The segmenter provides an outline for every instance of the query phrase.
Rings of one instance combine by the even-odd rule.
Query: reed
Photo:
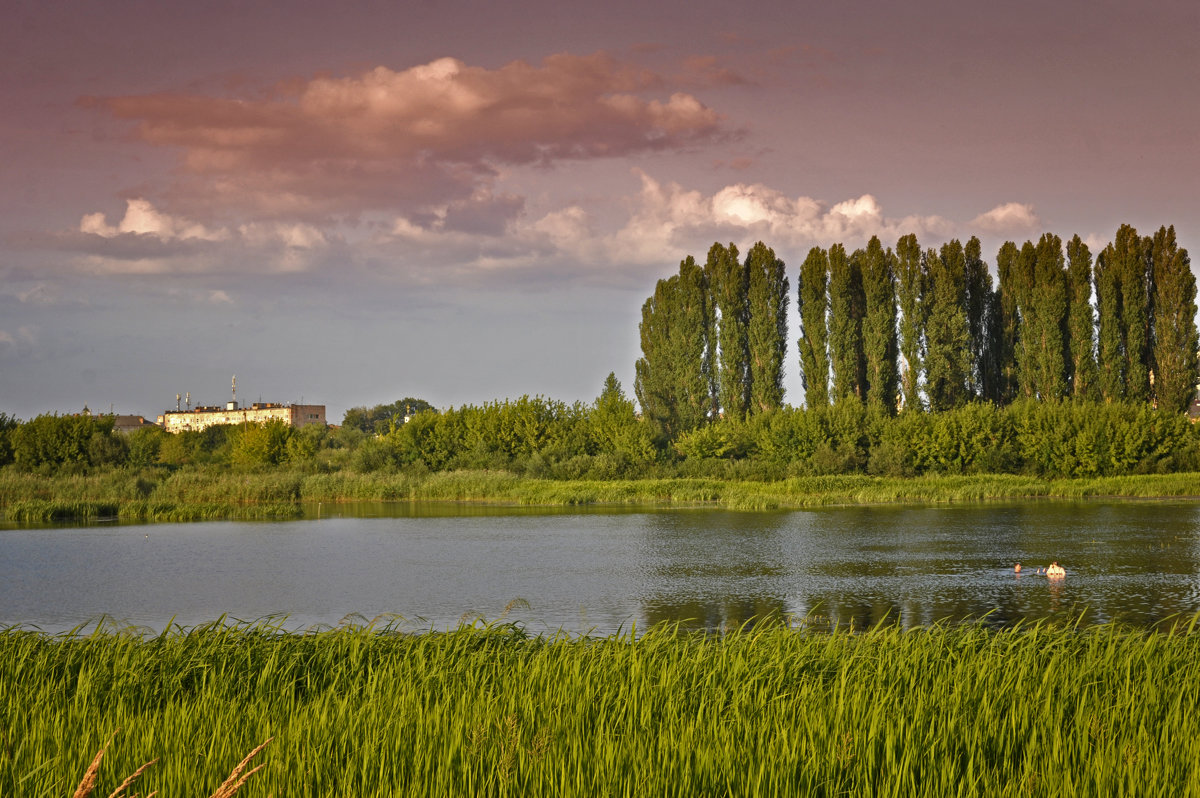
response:
[[[251,776],[263,768],[262,763],[248,770],[249,763],[272,741],[268,739],[250,752],[239,764],[234,767],[229,776],[209,798],[232,798]],[[73,794],[73,798],[91,798],[98,782],[100,769],[104,755],[119,731],[111,735],[109,740],[98,752],[85,773],[82,780]],[[128,798],[127,790],[131,788],[149,768],[159,761],[155,759],[143,764],[123,780],[113,792],[109,794],[109,798]],[[152,798],[157,795],[159,791],[153,791],[146,796]]]
[[[536,637],[513,625],[469,625],[447,633],[410,634],[368,626],[289,634],[270,624],[175,628],[153,638],[114,632],[52,636],[12,628],[0,634],[0,795],[66,795],[105,739],[103,729],[124,728],[97,778],[100,795],[155,756],[160,761],[142,775],[138,788],[166,795],[211,795],[225,781],[229,766],[261,740],[273,737],[271,755],[238,795],[815,795],[1190,795],[1200,788],[1200,634],[1194,619],[1157,634],[1110,626],[1079,629],[1038,625],[998,632],[973,625],[818,633],[779,621],[705,637],[669,626],[607,638]]]
[[[283,470],[241,474],[204,466],[175,472],[113,473],[82,476],[37,477],[0,468],[0,512],[8,523],[89,522],[105,518],[151,521],[290,518],[301,514],[304,503],[370,501],[464,502],[539,506],[711,506],[747,510],[897,503],[951,503],[1035,499],[1152,498],[1200,498],[1200,473],[1061,479],[1004,474],[885,477],[862,475],[809,476],[775,480],[670,477],[629,480],[558,480],[519,476],[506,471],[458,471],[429,474],[335,473],[316,474]]]

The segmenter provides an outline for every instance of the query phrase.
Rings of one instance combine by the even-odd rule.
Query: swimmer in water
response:
[[[1014,569],[1014,573],[1019,574],[1021,571],[1021,567],[1020,562],[1016,563]]]
[[[1056,562],[1055,560],[1046,570],[1046,577],[1065,577],[1066,573],[1065,569]]]

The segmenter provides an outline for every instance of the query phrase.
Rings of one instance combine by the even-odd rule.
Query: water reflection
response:
[[[1200,612],[1200,504],[1189,502],[1038,503],[1004,505],[850,508],[797,512],[535,510],[453,505],[372,505],[311,508],[306,521],[0,530],[0,624],[23,623],[60,631],[101,613],[160,630],[171,617],[184,624],[204,623],[224,613],[243,619],[286,613],[294,627],[335,623],[354,612],[368,619],[394,612],[413,629],[444,628],[477,617],[520,621],[536,632],[607,633],[671,621],[698,629],[722,630],[769,618],[801,619],[809,628],[863,628],[886,622],[908,626],[976,619],[998,627],[1044,619],[1067,624],[1121,621],[1144,626]],[[1067,568],[1067,579],[1055,584],[1033,572],[1056,559]],[[1019,576],[1011,569],[1018,560],[1027,567]]]
[[[887,622],[908,626],[973,619],[998,628],[1045,619],[1070,625],[1117,621],[1149,627],[1173,616],[1189,616],[1199,611],[1200,509],[1193,503],[1148,503],[1088,504],[1039,502],[1011,506],[860,508],[772,514],[709,513],[701,522],[664,517],[647,523],[641,546],[655,586],[643,601],[642,612],[651,621],[670,620],[709,630],[745,622],[749,616],[784,614],[811,628],[864,628]],[[1068,567],[1068,578],[1055,581],[1036,574],[1036,567],[1056,560]],[[1012,565],[1020,560],[1029,566],[1023,574],[1013,574]]]

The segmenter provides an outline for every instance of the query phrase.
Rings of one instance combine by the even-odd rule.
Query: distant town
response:
[[[145,427],[158,426],[171,433],[190,431],[200,431],[212,426],[251,423],[265,423],[275,420],[281,421],[293,428],[301,428],[311,425],[327,426],[326,405],[267,402],[255,402],[247,406],[241,405],[237,399],[237,384],[235,375],[232,380],[231,399],[223,405],[201,405],[191,406],[190,394],[176,394],[176,408],[159,414],[154,422],[147,421],[144,416],[113,414],[113,431],[129,433]]]

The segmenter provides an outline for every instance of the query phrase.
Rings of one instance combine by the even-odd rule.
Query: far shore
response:
[[[503,471],[460,471],[420,475],[402,474],[309,473],[283,470],[252,473],[198,469],[152,474],[122,471],[82,476],[43,476],[5,472],[0,478],[0,520],[9,525],[74,522],[121,521],[165,522],[234,519],[283,519],[304,516],[308,506],[320,503],[391,502],[461,504],[502,507],[609,507],[620,508],[707,507],[741,510],[764,510],[896,504],[947,504],[1021,500],[1200,499],[1200,473],[1061,479],[995,474],[886,477],[863,475],[804,476],[774,481],[696,478],[613,480],[554,480],[521,476]]]

